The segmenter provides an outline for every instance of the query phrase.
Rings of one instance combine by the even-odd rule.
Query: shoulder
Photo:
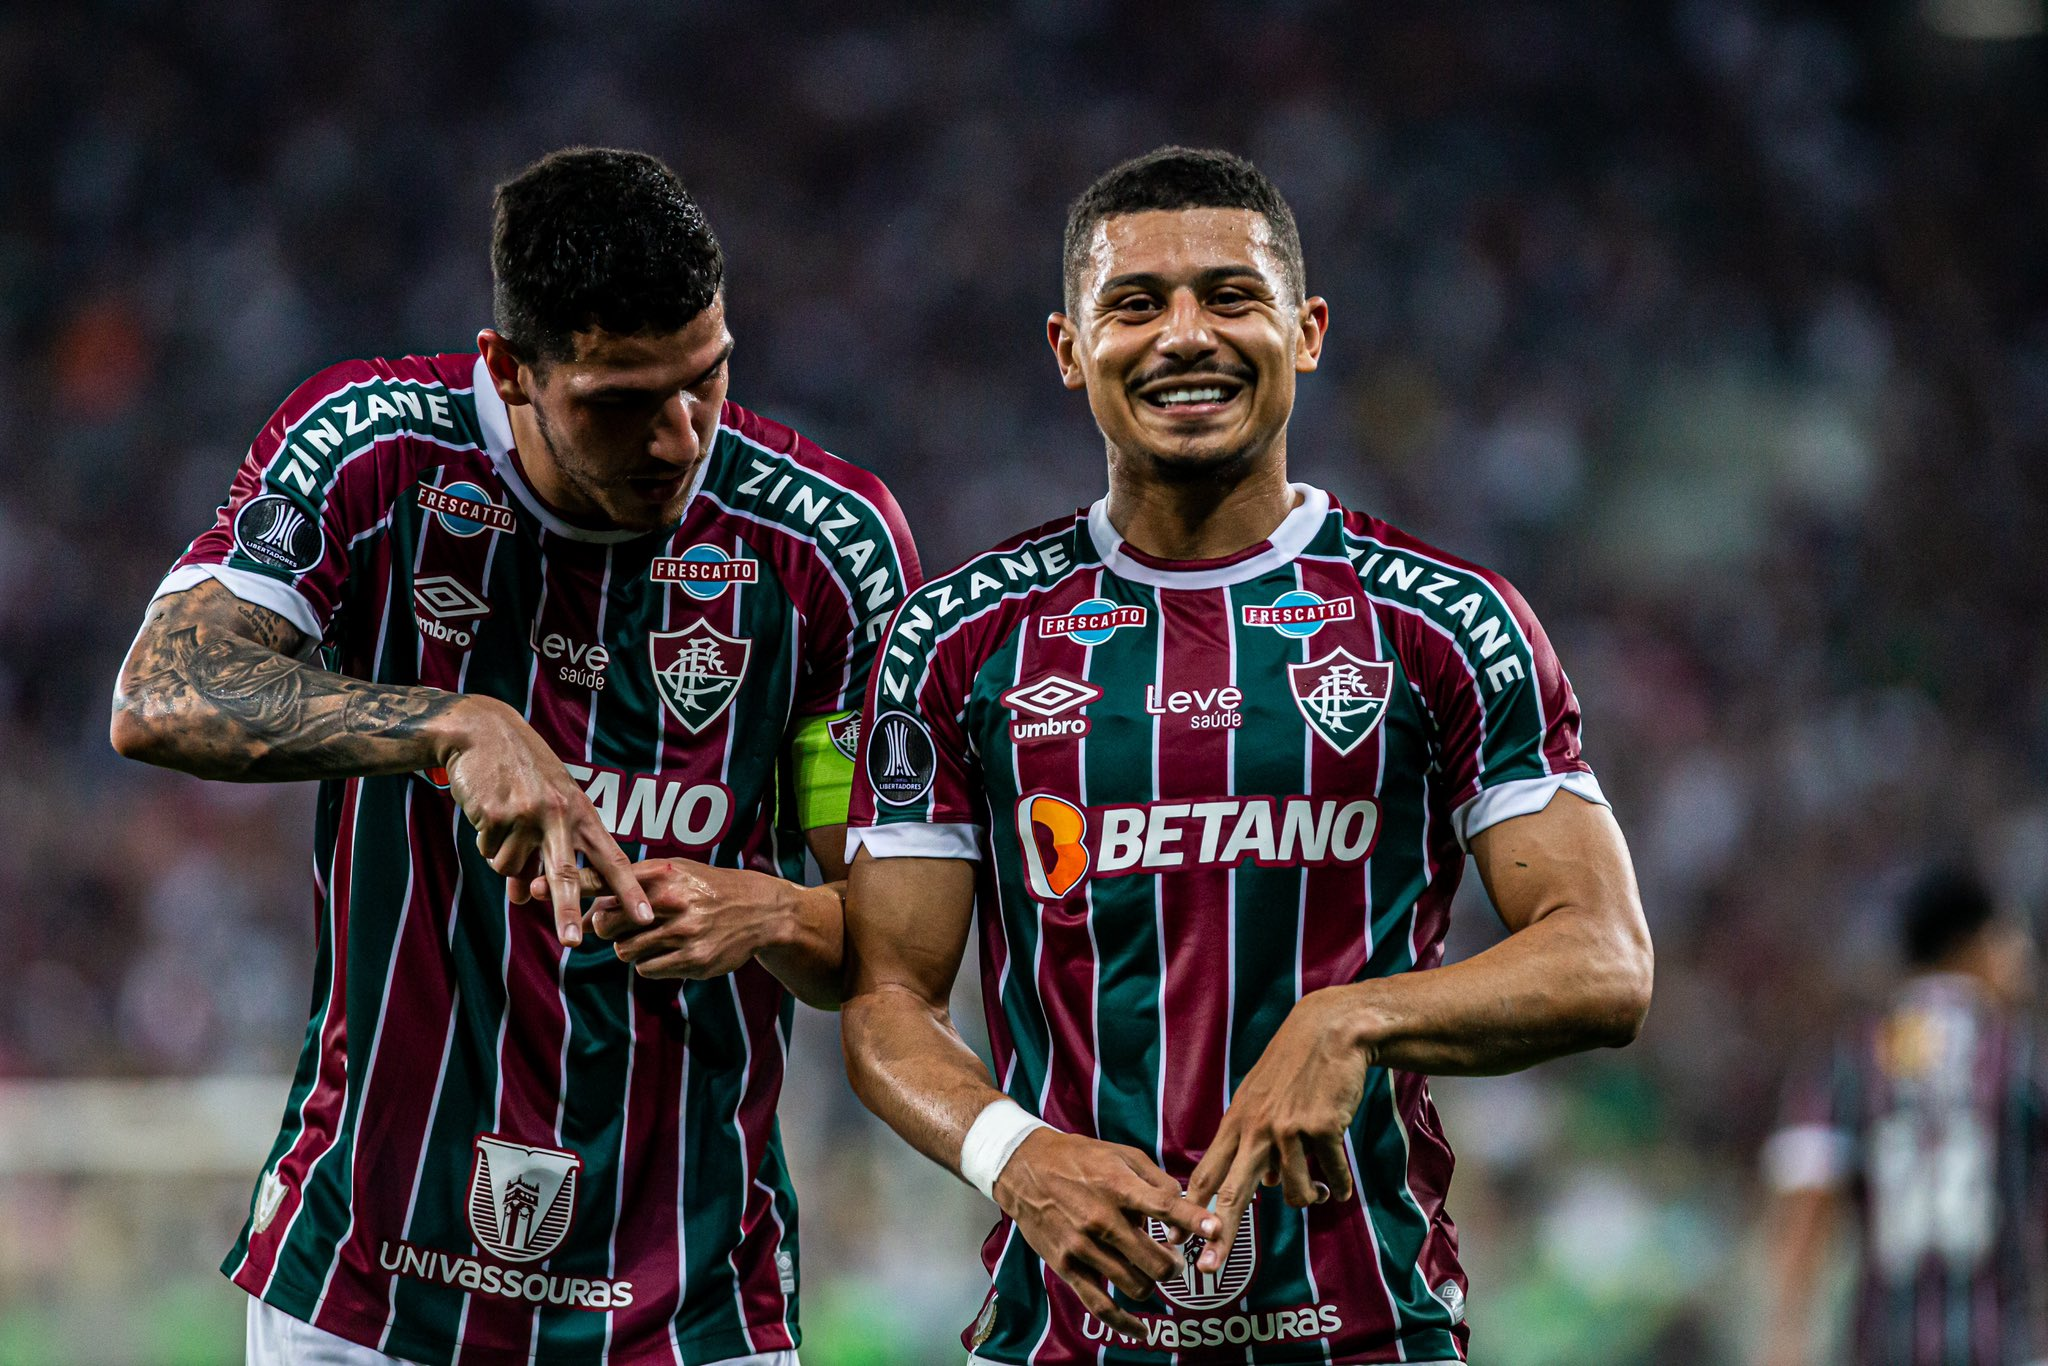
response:
[[[1086,534],[1086,510],[1059,517],[996,544],[931,579],[908,596],[892,622],[881,666],[884,697],[901,702],[941,646],[970,655],[988,653],[1038,601],[1099,561]]]
[[[320,498],[346,468],[370,451],[380,452],[379,462],[418,463],[438,452],[478,448],[481,437],[473,396],[474,356],[452,354],[349,360],[324,368],[297,387],[271,418],[253,448],[272,483],[308,498]]]
[[[1342,532],[1345,551],[1367,599],[1425,622],[1431,634],[1450,641],[1476,668],[1478,659],[1492,659],[1506,649],[1511,655],[1531,656],[1546,650],[1539,624],[1521,593],[1501,574],[1440,549],[1381,520],[1353,510],[1342,511]]]

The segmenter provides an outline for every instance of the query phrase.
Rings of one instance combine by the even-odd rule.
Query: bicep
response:
[[[1648,939],[1630,855],[1610,808],[1560,790],[1541,810],[1492,824],[1472,837],[1471,851],[1489,896],[1509,931],[1521,931],[1561,907],[1572,906],[1608,918]]]
[[[194,652],[201,641],[226,637],[247,641],[277,654],[297,659],[306,657],[318,643],[282,615],[240,598],[216,579],[205,578],[190,587],[157,597],[147,606],[144,621],[124,661],[118,692],[129,697],[164,675],[165,670]]]
[[[893,988],[910,992],[930,1004],[943,1009],[959,970],[972,917],[975,865],[960,859],[903,857],[877,858],[862,848],[850,868],[845,929],[850,978],[854,994]]]

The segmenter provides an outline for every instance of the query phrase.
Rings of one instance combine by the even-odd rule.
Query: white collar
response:
[[[499,477],[516,498],[551,534],[578,541],[606,544],[620,543],[646,536],[668,534],[660,531],[648,532],[620,528],[602,529],[583,527],[567,521],[554,512],[527,483],[512,456],[513,439],[507,406],[497,392],[485,361],[479,355],[473,371],[473,397],[486,450]],[[684,506],[685,511],[702,486],[712,458],[708,451],[695,470]]]
[[[1305,550],[1319,530],[1331,506],[1327,492],[1311,485],[1300,483],[1287,486],[1301,499],[1269,536],[1265,548],[1252,555],[1223,563],[1197,562],[1190,568],[1172,568],[1142,561],[1129,554],[1109,518],[1106,496],[1093,504],[1088,513],[1088,530],[1105,567],[1120,578],[1149,586],[1188,590],[1215,588],[1252,580],[1288,563]]]

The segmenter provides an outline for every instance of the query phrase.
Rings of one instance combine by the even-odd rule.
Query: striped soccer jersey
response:
[[[2048,1086],[2030,1023],[2014,1012],[1994,1006],[1968,978],[1928,973],[1909,980],[1888,1008],[1843,1032],[1825,1065],[1797,1081],[1788,1095],[1785,1124],[1765,1148],[1768,1175],[1779,1190],[1842,1189],[1853,1195],[1863,1243],[1852,1329],[1854,1360],[1866,1366],[2032,1366],[2048,1348],[2042,1320],[2048,1289],[2048,1193],[2043,1160],[2048,1133]]]
[[[328,781],[319,790],[315,877],[318,947],[311,1016],[280,1133],[224,1272],[265,1302],[341,1336],[420,1363],[705,1363],[797,1343],[796,1211],[775,1119],[793,1001],[757,962],[719,980],[642,980],[600,940],[562,950],[546,905],[511,905],[437,772]],[[800,877],[803,835],[776,793],[791,780],[793,727],[826,725],[848,754],[877,637],[919,570],[898,509],[880,482],[782,427],[728,403],[679,525],[651,534],[579,529],[548,508],[523,478],[505,407],[474,355],[343,363],[296,390],[257,438],[214,525],[179,559],[159,594],[212,577],[320,639],[324,666],[364,679],[494,696],[520,711],[566,764],[630,857],[676,856]]]
[[[1504,818],[1541,809],[1560,788],[1603,800],[1578,747],[1578,705],[1536,621],[1511,586],[1301,485],[1297,506],[1268,541],[1222,561],[1166,563],[1121,542],[1102,503],[1006,543],[912,593],[891,624],[870,688],[850,840],[873,855],[976,859],[983,986],[997,1079],[1007,1094],[1057,1127],[1139,1147],[1184,1182],[1211,1141],[1232,1094],[1298,998],[1321,987],[1436,966],[1468,836]],[[1320,1363],[1463,1360],[1465,1282],[1444,1200],[1453,1162],[1422,1076],[1373,1068],[1347,1142],[1359,1177],[1357,1199],[1296,1212],[1269,1190],[1255,1199],[1228,1264],[1213,1276],[1189,1268],[1141,1305],[1142,1342],[1107,1330],[1002,1222],[984,1247],[992,1293],[967,1340],[980,1359],[1009,1363],[1133,1361]]]

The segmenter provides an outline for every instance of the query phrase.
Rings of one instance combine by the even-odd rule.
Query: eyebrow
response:
[[[1197,273],[1192,283],[1197,287],[1211,286],[1227,280],[1250,277],[1265,281],[1265,276],[1261,270],[1250,264],[1232,263],[1207,268]],[[1108,279],[1096,291],[1098,296],[1128,285],[1158,286],[1166,283],[1165,277],[1153,272],[1131,272]]]
[[[580,398],[585,400],[626,396],[641,396],[673,392],[668,386],[621,384],[599,384],[580,391]],[[703,382],[729,361],[735,349],[735,342],[729,338],[716,358],[699,373],[674,388],[679,389],[692,388]]]

